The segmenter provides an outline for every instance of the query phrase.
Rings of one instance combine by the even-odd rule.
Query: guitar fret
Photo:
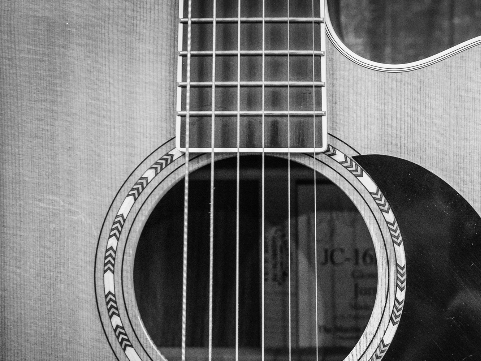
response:
[[[285,55],[308,56],[325,56],[325,51],[293,50],[264,50],[266,51],[258,50],[244,50],[240,52],[241,55],[252,56],[258,56],[262,55],[271,56]],[[191,56],[212,56],[214,53],[213,51],[204,51],[190,51]],[[237,50],[226,50],[224,51],[215,51],[215,56],[216,55],[238,55],[239,52]],[[187,51],[180,51],[179,54],[181,56],[187,56]]]
[[[324,23],[324,18],[297,17],[299,18],[275,17],[269,17],[264,19],[259,17],[244,17],[240,19],[240,23],[262,23],[263,19],[266,23],[303,23]],[[238,18],[216,18],[216,23],[238,23],[239,19]],[[193,23],[213,23],[213,18],[192,18],[191,21]],[[181,18],[180,21],[183,24],[187,24],[188,20],[187,18]]]
[[[190,116],[209,116],[213,115],[226,116],[237,116],[238,114],[248,116],[263,116],[261,115],[270,116],[325,116],[326,112],[324,111],[317,111],[313,110],[309,111],[275,111],[267,110],[263,111],[213,111],[179,111],[178,114],[180,116],[186,116],[188,112]]]
[[[239,8],[235,10],[223,6],[217,9],[215,1],[209,8],[196,7],[192,15],[179,14],[179,47],[177,55],[180,74],[177,80],[178,103],[177,110],[177,129],[179,149],[185,149],[185,133],[188,119],[193,122],[193,134],[189,136],[191,149],[206,149],[211,152],[220,152],[228,142],[230,149],[274,149],[280,145],[292,152],[315,147],[320,149],[327,145],[325,91],[326,87],[325,64],[326,51],[325,42],[325,15],[322,2],[315,6],[304,3],[302,9],[287,5],[287,9],[266,9],[265,2],[257,2],[257,11],[244,12]],[[188,53],[185,31],[191,26],[195,45]],[[193,76],[187,76],[187,58],[192,60]],[[188,92],[191,108],[186,108]]]
[[[239,82],[233,81],[226,81],[224,82],[220,81],[215,83],[211,82],[190,82],[190,87],[212,87],[212,85],[223,87],[235,87],[239,85],[242,87],[259,87],[263,85],[267,87],[285,87],[289,86],[294,87],[324,87],[326,82],[314,81],[316,82],[309,81],[305,82],[295,81],[268,81],[264,82],[260,81],[243,81]],[[178,86],[183,88],[187,87],[187,82],[179,82]]]

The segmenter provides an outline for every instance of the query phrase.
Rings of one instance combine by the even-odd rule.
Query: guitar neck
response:
[[[326,73],[324,3],[305,1],[283,7],[269,1],[258,7],[259,13],[253,13],[249,7],[242,7],[225,9],[221,3],[202,6],[186,1],[180,3],[178,77],[177,130],[178,148],[198,152],[256,152],[263,151],[288,152],[319,152],[327,148],[326,95],[325,83]]]

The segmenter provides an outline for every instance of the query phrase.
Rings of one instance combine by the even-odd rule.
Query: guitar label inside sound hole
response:
[[[215,162],[214,223],[213,321],[212,338],[214,359],[235,359],[236,327],[241,360],[261,356],[262,318],[264,313],[264,334],[265,358],[271,360],[288,360],[290,342],[292,355],[301,360],[314,359],[317,345],[322,360],[343,360],[357,343],[367,324],[376,298],[377,266],[373,243],[362,216],[341,189],[320,174],[316,173],[316,198],[314,194],[313,169],[291,162],[290,198],[289,202],[287,160],[266,156],[264,232],[262,236],[262,194],[261,157],[241,156],[240,161],[239,247],[236,246],[236,158]],[[143,230],[137,247],[134,266],[134,283],[136,300],[143,323],[152,340],[168,360],[181,360],[183,223],[184,182],[180,181],[162,198],[151,214]],[[189,203],[186,346],[188,359],[207,359],[209,332],[209,254],[210,164],[190,174]],[[238,296],[236,296],[236,256],[239,260]],[[262,285],[264,281],[264,307],[261,298]],[[236,326],[236,307],[238,303],[239,322]]]

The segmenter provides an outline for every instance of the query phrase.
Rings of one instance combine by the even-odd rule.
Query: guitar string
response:
[[[288,261],[288,333],[288,357],[289,361],[292,361],[292,335],[291,312],[291,167],[290,120],[290,19],[290,1],[288,0],[287,3],[287,118],[288,158],[288,186],[287,184],[288,192],[288,215],[287,219],[288,235],[288,255],[287,253]]]
[[[261,360],[265,361],[265,288],[265,284],[264,280],[265,276],[265,113],[264,115],[265,109],[265,0],[263,0],[262,3],[262,114],[261,118],[262,124],[262,176],[261,174],[262,182],[261,200],[262,204],[261,215],[261,255],[260,259],[261,265],[261,320]]]
[[[314,258],[315,289],[315,337],[316,357],[316,361],[319,361],[319,352],[318,307],[318,271],[317,248],[317,177],[316,170],[313,168],[313,180],[314,202]],[[313,113],[313,157],[315,160],[316,154],[316,103],[315,80],[315,55],[315,23],[314,20],[312,22],[312,80],[313,84],[312,89]],[[313,19],[315,15],[315,0],[312,0],[312,5],[311,14]],[[321,2],[324,0],[319,0],[319,6],[322,6]]]
[[[239,215],[240,211],[240,140],[240,79],[241,55],[240,51],[241,37],[241,0],[238,0],[238,8],[237,45],[238,49],[237,58],[238,62],[237,67],[237,146],[236,169],[236,280],[235,291],[236,295],[235,318],[235,361],[239,361],[239,265],[240,241],[240,219]]]
[[[212,113],[211,120],[212,118],[211,131],[211,156],[210,179],[210,208],[209,241],[209,288],[208,333],[208,357],[209,361],[213,360],[212,359],[213,325],[213,279],[214,257],[214,173],[215,167],[214,163],[215,151],[215,108],[216,106],[215,99],[216,61],[216,0],[213,0],[213,8],[212,43],[213,50],[212,55],[212,76],[211,101]]]
[[[183,236],[183,255],[182,278],[183,282],[182,287],[182,329],[181,352],[182,361],[185,361],[186,357],[186,329],[187,287],[187,262],[188,240],[188,213],[189,167],[189,145],[190,99],[190,90],[191,44],[191,38],[192,0],[188,0],[188,17],[187,52],[187,60],[186,79],[187,83],[186,92],[186,131],[185,140],[186,144],[185,161],[185,171],[184,194],[184,213]]]

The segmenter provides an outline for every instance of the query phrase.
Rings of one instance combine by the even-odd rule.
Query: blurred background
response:
[[[372,61],[395,64],[416,61],[431,56],[474,37],[481,35],[481,0],[399,0],[395,1],[375,0],[328,0],[328,8],[331,21],[337,34],[350,49],[357,54]]]

